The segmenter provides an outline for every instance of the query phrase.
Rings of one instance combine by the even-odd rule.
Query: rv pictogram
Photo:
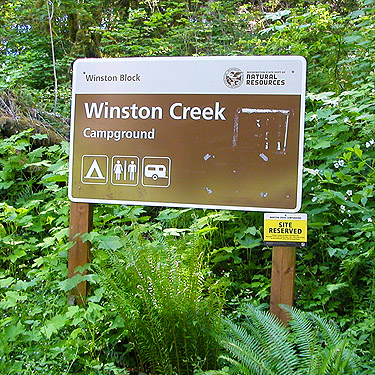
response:
[[[171,159],[168,157],[155,157],[147,156],[142,159],[142,185],[146,187],[169,187],[170,185]]]

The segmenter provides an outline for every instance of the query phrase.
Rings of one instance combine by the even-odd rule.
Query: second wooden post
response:
[[[292,306],[294,302],[294,283],[296,259],[296,247],[273,247],[272,262],[271,286],[270,312],[279,317],[284,324],[287,324],[288,320],[288,315],[277,305],[282,304]]]

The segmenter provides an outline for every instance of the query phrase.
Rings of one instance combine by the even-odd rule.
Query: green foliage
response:
[[[304,310],[315,311],[338,322],[368,364],[361,363],[361,374],[372,374],[375,351],[375,291],[374,162],[375,154],[374,133],[375,37],[373,0],[356,1],[308,2],[294,1],[287,7],[277,0],[259,4],[230,1],[199,2],[159,1],[91,1],[54,0],[48,2],[53,10],[52,23],[59,91],[57,113],[69,115],[71,64],[76,57],[96,57],[139,56],[299,54],[306,57],[308,64],[306,115],[303,209],[309,216],[309,240],[307,248],[297,252],[296,305]],[[138,368],[132,351],[136,329],[145,344],[146,326],[136,310],[152,303],[165,312],[168,301],[163,293],[152,295],[145,292],[139,301],[129,292],[123,307],[136,306],[133,310],[124,310],[139,325],[131,329],[120,313],[118,298],[108,300],[95,275],[89,274],[66,280],[66,259],[70,244],[67,239],[69,206],[66,196],[67,166],[67,144],[45,147],[41,136],[30,131],[0,140],[0,326],[5,340],[0,340],[0,373],[113,374],[126,373],[128,367]],[[202,295],[202,312],[216,292],[214,285],[224,280],[228,284],[224,310],[233,317],[241,317],[240,302],[268,303],[270,282],[271,250],[262,245],[262,214],[256,213],[111,205],[96,205],[94,215],[95,229],[99,236],[91,239],[99,249],[95,261],[109,262],[108,255],[132,247],[140,253],[149,252],[139,263],[143,267],[139,274],[161,288],[168,257],[174,256],[184,267],[174,270],[178,282],[175,290],[169,285],[166,291],[173,293],[185,280],[179,273],[196,266],[205,280],[196,291]],[[0,131],[7,118],[37,118],[38,114],[52,111],[54,98],[52,60],[46,2],[8,0],[1,3],[0,88],[7,90],[0,98],[1,112]],[[82,280],[89,280],[94,288],[86,306],[67,306],[66,293]],[[204,355],[193,351],[195,358],[179,358],[191,368],[204,362]],[[172,311],[180,314],[181,322],[188,310],[179,311],[185,293],[179,293]],[[46,115],[44,123],[58,128],[59,116]],[[198,247],[182,245],[190,240],[191,232],[200,238]],[[155,241],[154,230],[163,230],[167,244]],[[164,364],[176,357],[169,348],[163,357]],[[189,257],[202,251],[204,255],[192,263]],[[137,355],[146,363],[150,353],[143,355],[137,348]],[[147,259],[163,266],[156,272]],[[127,277],[137,275],[129,266]]]
[[[207,375],[222,374],[239,374],[244,375],[267,374],[271,375],[304,374],[315,375],[322,374],[356,374],[358,359],[334,323],[328,321],[315,314],[303,312],[297,309],[285,306],[281,307],[290,314],[289,326],[285,327],[275,316],[251,305],[244,305],[244,312],[246,321],[239,326],[228,319],[226,323],[227,332],[220,340],[222,346],[229,354],[220,356],[223,362],[228,364],[227,370],[206,372]]]
[[[93,232],[83,238],[92,241],[97,248],[95,252],[100,280],[107,292],[114,301],[116,308],[121,314],[128,330],[141,368],[149,369],[152,374],[179,375],[192,374],[195,367],[215,368],[218,348],[214,335],[220,333],[223,298],[223,288],[217,283],[211,283],[205,276],[204,254],[200,248],[199,237],[190,235],[178,239],[168,236],[167,238],[150,227],[140,227],[121,238],[101,235]]]
[[[69,306],[66,291],[75,286],[83,277],[74,279],[70,284],[66,281],[67,273],[67,256],[70,245],[67,238],[69,221],[69,203],[66,198],[67,160],[67,143],[49,147],[35,146],[35,142],[43,140],[43,136],[27,131],[0,141],[0,194],[1,198],[0,211],[0,323],[1,330],[0,351],[0,373],[5,374],[91,374],[127,374],[122,350],[118,352],[116,347],[124,335],[124,322],[114,311],[112,305],[102,297],[104,291],[98,288],[88,301],[87,306]],[[91,283],[95,284],[95,279],[91,275],[87,275]]]
[[[372,105],[374,77],[369,69],[373,69],[374,63],[363,47],[354,43],[352,38],[344,37],[354,54],[342,63],[350,65],[353,79],[344,84],[350,89],[337,93],[333,91],[308,94],[306,109],[304,200],[303,210],[309,214],[309,236],[311,240],[307,251],[299,254],[299,266],[297,271],[300,275],[298,289],[298,304],[306,308],[318,310],[339,318],[341,325],[355,321],[365,330],[360,334],[354,327],[357,337],[364,335],[369,338],[367,344],[362,346],[363,353],[374,353],[372,322],[365,312],[374,308],[374,240],[375,230],[373,222],[374,214],[373,186],[375,181],[374,166],[375,151],[373,138],[374,130],[374,106]],[[373,11],[366,9],[361,13],[363,17],[349,16],[349,21],[362,26],[353,35],[366,33],[370,40],[375,36],[367,30],[369,19],[373,19]]]

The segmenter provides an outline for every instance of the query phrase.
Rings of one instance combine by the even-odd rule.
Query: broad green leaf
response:
[[[12,285],[15,281],[16,280],[12,277],[6,277],[8,278],[4,278],[0,279],[0,288],[7,288]]]
[[[331,284],[327,285],[327,290],[331,293],[335,291],[348,286],[348,284],[346,283],[339,283],[337,284]]]
[[[46,134],[35,134],[31,135],[31,138],[35,140],[39,140],[48,139],[48,135]]]
[[[326,139],[320,139],[319,141],[312,146],[310,146],[314,149],[323,149],[327,148],[331,146],[331,141]]]
[[[115,250],[120,248],[124,246],[123,245],[120,241],[118,237],[110,236],[102,236],[100,237],[99,248],[102,249],[110,249]]]
[[[338,249],[334,248],[330,248],[329,247],[328,252],[330,256],[331,257],[336,254]]]
[[[7,259],[8,259],[13,263],[15,262],[20,258],[24,257],[26,255],[26,251],[23,249],[19,247],[15,249],[12,254],[9,255]]]
[[[18,336],[19,336],[25,332],[25,327],[21,322],[17,322],[17,324],[13,324],[6,327],[5,327],[4,331],[2,335],[3,339],[13,342],[17,340]]]
[[[33,279],[29,281],[23,280],[16,281],[18,282],[14,285],[14,289],[17,290],[27,290],[28,288],[36,286],[40,281],[40,279],[36,278]]]
[[[170,228],[169,228],[165,228],[163,232],[166,234],[164,235],[169,235],[178,237],[179,236],[182,234],[186,233],[189,229]]]
[[[56,315],[45,323],[45,324],[41,329],[41,331],[49,340],[52,335],[53,334],[58,332],[64,326],[67,321],[67,317],[64,315]]]
[[[200,235],[203,235],[217,231],[219,229],[216,227],[206,227],[204,228],[200,229],[196,232]]]
[[[76,274],[76,275],[70,278],[68,278],[65,280],[61,281],[58,283],[59,287],[59,289],[65,292],[69,291],[76,287],[80,282],[84,281],[84,276],[80,274]]]
[[[17,305],[20,301],[24,301],[28,298],[27,297],[26,295],[21,295],[19,292],[15,291],[9,291],[5,293],[5,298],[1,301],[0,302],[0,308],[6,309],[17,306]]]

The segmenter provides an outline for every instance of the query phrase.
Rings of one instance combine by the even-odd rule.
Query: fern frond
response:
[[[293,334],[293,338],[298,350],[298,355],[300,366],[300,368],[306,369],[305,370],[308,375],[314,366],[315,352],[317,349],[316,342],[317,344],[317,335],[310,320],[305,312],[303,312],[293,307],[281,304],[280,307],[290,315],[289,325],[292,330]]]
[[[221,344],[227,351],[231,353],[233,357],[250,368],[257,368],[258,366],[262,369],[268,367],[269,358],[262,347],[257,339],[251,335],[247,334],[243,327],[237,326],[231,324],[232,329],[230,336],[230,340],[222,340]]]
[[[326,340],[327,340],[327,344],[335,346],[341,343],[342,341],[342,335],[337,326],[334,322],[329,322],[321,317],[309,311],[308,315],[317,325],[320,329],[320,331],[323,335]]]
[[[232,363],[232,364],[236,363],[236,370],[238,373],[238,368],[246,368],[252,372],[249,373],[256,374],[264,375],[266,374],[270,375],[274,375],[274,373],[267,363],[267,359],[262,358],[255,352],[242,343],[233,341],[231,342],[222,342],[222,346],[237,359],[231,358],[230,361],[227,357],[227,361]],[[223,356],[219,358],[224,358]]]
[[[340,365],[340,359],[342,352],[342,347],[341,349],[342,343],[337,346],[332,347],[328,347],[320,351],[318,356],[319,358],[317,362],[317,366],[310,371],[314,375],[335,375],[337,372],[331,372],[335,366],[335,362]],[[341,371],[338,373],[342,373]]]
[[[279,321],[277,317],[267,311],[262,311],[250,305],[247,305],[246,310],[251,323],[248,325],[251,332],[257,339],[268,356],[273,367],[277,370],[280,375],[287,375],[294,374],[294,369],[298,363],[298,358],[292,343],[289,342],[289,330]]]
[[[242,375],[273,375],[273,373],[264,372],[253,367],[254,368],[247,367],[246,364],[242,363],[241,362],[229,357],[220,357],[223,359],[227,362],[232,365],[232,368],[230,372],[231,374]]]

